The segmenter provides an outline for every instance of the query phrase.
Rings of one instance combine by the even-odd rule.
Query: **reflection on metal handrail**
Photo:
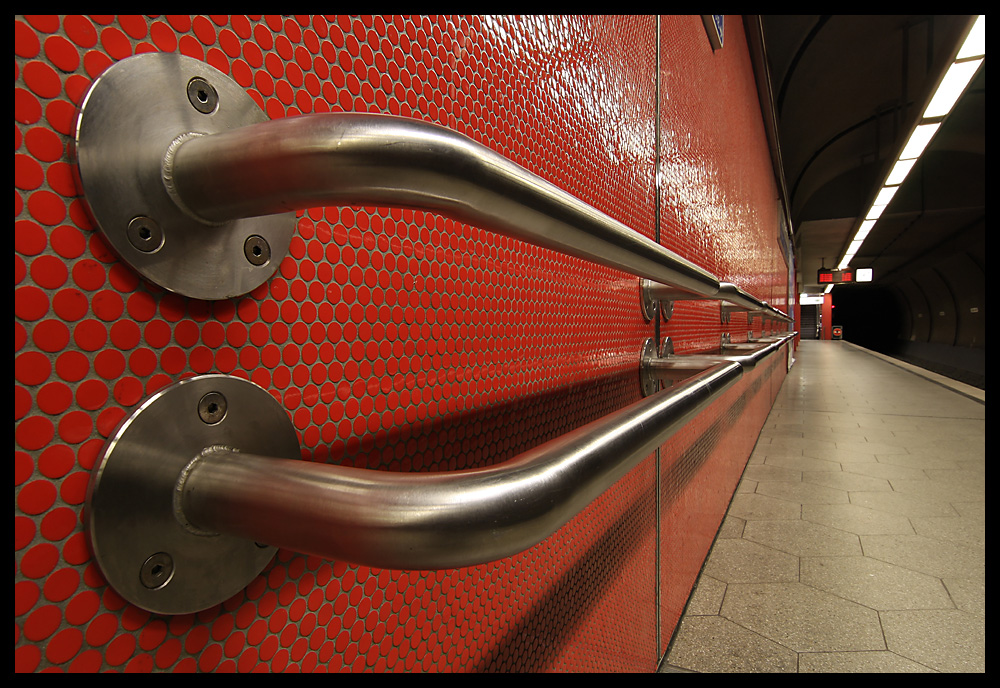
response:
[[[650,280],[644,279],[640,283],[641,301],[644,315],[650,320],[655,318],[658,311],[668,320],[672,309],[671,305],[673,301],[713,298],[719,300],[733,309],[747,311],[751,313],[759,313],[765,317],[789,323],[794,321],[783,312],[749,294],[739,287],[729,282],[720,282],[718,291],[711,297],[686,292],[677,288]]]
[[[97,225],[126,262],[150,280],[171,291],[202,299],[231,298],[248,292],[269,278],[287,252],[296,221],[292,211],[332,205],[405,207],[436,212],[456,220],[630,273],[663,285],[678,298],[719,298],[752,310],[774,311],[762,302],[534,174],[466,136],[432,123],[394,116],[351,113],[327,113],[268,120],[238,84],[205,63],[180,55],[150,52],[119,61],[96,79],[85,97],[75,127],[74,150],[80,184]]]
[[[229,375],[205,375],[183,380],[161,390],[141,404],[113,433],[97,462],[87,498],[86,521],[95,558],[109,583],[127,600],[147,610],[168,614],[198,611],[230,598],[256,577],[273,556],[276,547],[383,568],[428,569],[460,567],[499,559],[527,549],[555,532],[741,378],[748,360],[713,360],[670,387],[495,466],[440,473],[397,473],[302,461],[296,431],[282,405],[263,388]],[[758,358],[778,350],[781,344],[772,342]]]
[[[108,581],[126,600],[156,613],[187,613],[214,605],[237,593],[261,571],[280,546],[305,553],[384,568],[427,569],[459,567],[495,560],[524,550],[553,533],[743,375],[740,364],[723,362],[660,394],[651,396],[496,466],[441,473],[399,473],[315,463],[300,459],[296,432],[282,406],[269,393],[247,381],[226,375],[207,375],[187,379],[161,390],[135,410],[113,434],[95,469],[87,505],[87,522],[95,558]]]
[[[668,337],[663,340],[658,352],[652,338],[646,341],[641,359],[641,381],[644,394],[652,394],[658,391],[661,383],[670,384],[685,380],[693,374],[712,366],[725,362],[737,363],[745,370],[753,369],[758,363],[777,351],[786,343],[795,338],[796,331],[776,336],[745,343],[722,345],[720,353],[703,353],[675,355],[672,340]]]

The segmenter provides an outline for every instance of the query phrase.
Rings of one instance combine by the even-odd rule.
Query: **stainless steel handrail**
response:
[[[327,113],[278,119],[224,133],[190,138],[177,147],[169,171],[178,202],[201,220],[212,223],[315,207],[336,205],[405,207],[433,211],[466,223],[644,277],[711,299],[718,292],[719,282],[713,275],[468,137],[433,123],[393,116],[352,113]]]
[[[721,362],[675,386],[546,443],[497,466],[442,473],[406,474],[264,457],[221,449],[207,452],[194,463],[179,487],[184,518],[198,529],[243,537],[309,554],[383,568],[430,569],[459,567],[492,561],[521,552],[548,537],[659,446],[742,376],[743,367],[737,362]]]
[[[722,346],[720,353],[700,353],[675,355],[668,337],[658,353],[648,346],[642,359],[642,374],[646,380],[657,380],[671,382],[685,380],[694,373],[710,366],[726,362],[737,363],[747,370],[752,369],[795,337],[797,333],[792,332],[764,340]]]
[[[251,575],[265,555],[233,548],[226,538],[254,542],[384,568],[449,568],[491,561],[520,552],[552,534],[732,385],[762,357],[779,350],[785,339],[752,354],[700,363],[709,366],[669,388],[494,467],[430,474],[400,474],[294,460],[295,429],[266,426],[261,416],[288,418],[269,409],[267,392],[255,387],[253,404],[245,401],[236,378],[214,375],[178,383],[179,396],[160,392],[139,406],[108,441],[87,497],[92,533],[103,528],[108,545],[92,540],[103,570],[114,569],[114,586],[131,586],[142,607],[161,590],[194,585],[208,573],[213,548]],[[130,170],[136,191],[165,194],[135,218],[134,197],[121,204],[112,171],[102,171],[101,143],[122,141],[117,122],[105,122],[99,136],[88,137],[81,112],[78,129],[82,178],[97,168],[102,208],[117,209],[112,229],[127,226],[127,241],[115,244],[156,266],[165,256],[180,265],[194,249],[187,241],[193,232],[164,210],[195,219],[194,234],[230,233],[216,248],[239,254],[235,274],[284,256],[267,243],[282,233],[243,236],[238,220],[328,205],[396,206],[427,210],[667,285],[678,298],[721,299],[752,310],[774,309],[471,139],[434,124],[396,117],[353,113],[310,115],[230,127],[222,106],[243,93],[218,90],[201,76],[188,79],[179,57],[139,57],[143,65],[150,64],[172,89],[176,70],[187,87],[179,134],[165,118],[153,127],[141,118],[158,107],[127,107],[97,87],[104,82],[115,96],[130,91],[105,72],[84,100],[130,117],[130,134],[155,133],[141,160],[156,159],[155,185],[147,168]],[[198,427],[179,432],[173,416],[188,413],[193,389],[197,390]],[[181,565],[174,557],[187,535],[200,543]],[[262,447],[273,436],[281,451],[239,446],[254,434]],[[131,516],[123,528],[122,510],[148,507],[155,516]],[[147,537],[139,531],[154,520],[160,537]],[[191,125],[187,102],[206,118]],[[202,442],[219,428],[226,440]],[[168,480],[168,509],[158,490]],[[147,552],[156,540],[167,543],[162,551]],[[150,154],[167,140],[165,153]],[[141,586],[133,573],[141,567]]]
[[[789,317],[730,283],[720,282],[715,276],[473,140],[441,126],[417,120],[385,115],[341,113],[299,116],[257,124],[226,133],[188,139],[177,147],[169,171],[179,204],[204,221],[217,222],[328,205],[385,205],[435,211],[457,220],[650,279],[680,298],[717,298],[751,310],[768,312],[789,321]]]
[[[279,548],[375,567],[419,570],[460,567],[493,561],[524,551],[554,533],[733,385],[745,371],[792,339],[790,334],[742,357],[698,360],[672,386],[495,466],[440,473],[399,473],[302,461],[297,433],[284,408],[269,392],[241,378],[219,374],[190,377],[160,390],[137,406],[112,433],[96,462],[87,496],[86,524],[95,558],[106,579],[125,599],[149,611],[166,614],[192,613],[229,599],[258,575]]]
[[[781,320],[785,322],[793,322],[791,317],[767,303],[751,295],[737,285],[727,282],[719,282],[719,289],[714,298],[734,306],[740,309],[762,313],[769,317]],[[668,285],[647,280],[641,285],[644,292],[644,298],[653,302],[670,302],[680,300],[689,300],[706,298],[704,296],[692,294]]]
[[[248,292],[267,279],[287,253],[294,225],[294,211],[332,205],[406,207],[435,212],[456,220],[620,270],[653,281],[683,298],[719,299],[786,320],[788,316],[520,166],[466,136],[439,125],[410,118],[368,113],[323,113],[268,120],[238,83],[202,62],[186,56],[154,53],[137,55],[112,65],[92,83],[74,123],[73,155],[79,184],[96,223],[119,255],[144,276],[171,291],[202,299],[232,298]]]

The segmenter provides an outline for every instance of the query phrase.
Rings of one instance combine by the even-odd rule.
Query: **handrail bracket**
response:
[[[247,539],[202,530],[187,521],[179,505],[186,478],[197,463],[219,448],[232,452],[261,452],[273,457],[301,459],[299,439],[285,409],[266,390],[238,378],[216,374],[186,379],[161,389],[134,410],[109,439],[95,467],[87,498],[86,525],[97,563],[106,579],[123,598],[145,609],[166,615],[195,612],[223,601],[248,585],[272,559],[277,549]]]
[[[266,115],[240,85],[203,62],[172,54],[147,52],[117,63],[95,79],[76,118],[72,153],[76,163],[75,174],[90,215],[112,249],[141,276],[173,293],[204,300],[220,300],[246,294],[270,279],[288,252],[296,225],[295,212],[235,219],[224,222],[206,222],[188,209],[174,189],[173,161],[176,150],[189,140],[269,121]]]

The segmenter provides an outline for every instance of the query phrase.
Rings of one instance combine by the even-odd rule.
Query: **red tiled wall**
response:
[[[252,379],[282,401],[299,431],[303,458],[403,471],[434,471],[496,463],[638,399],[637,366],[641,343],[656,330],[640,316],[636,278],[425,213],[385,208],[320,208],[301,213],[290,253],[269,283],[240,299],[208,303],[172,296],[140,279],[115,257],[88,219],[74,186],[67,146],[76,105],[92,80],[111,63],[144,51],[176,51],[206,61],[243,85],[271,118],[330,111],[382,112],[429,120],[462,132],[780,309],[788,275],[777,246],[775,191],[739,17],[727,17],[726,48],[713,54],[698,17],[661,18],[659,118],[661,185],[655,183],[657,20],[652,17],[528,18],[280,16],[15,16],[15,361],[15,671],[647,671],[655,668],[784,371],[780,366],[747,377],[659,452],[649,457],[552,537],[518,556],[481,566],[437,572],[384,571],[283,551],[245,591],[203,613],[163,618],[134,608],[106,585],[89,552],[80,516],[91,469],[106,436],[143,398],[173,380],[211,371]],[[723,330],[745,339],[746,316],[721,325],[718,302],[684,302],[660,329],[684,350],[715,347]]]
[[[724,48],[713,53],[707,45],[700,17],[661,17],[660,30],[661,243],[782,310],[788,310],[787,268],[778,246],[777,194],[746,43],[738,18],[727,16]],[[664,647],[674,630],[780,384],[787,369],[773,357],[764,369],[756,368],[661,449],[658,481],[660,500],[660,626]],[[720,329],[719,304],[712,301],[681,301],[674,304],[674,316],[660,331],[672,339],[676,353],[718,348],[720,331],[730,331],[735,342],[745,337],[750,324],[745,313],[734,313],[729,324]],[[753,318],[752,331],[760,334],[761,319]]]

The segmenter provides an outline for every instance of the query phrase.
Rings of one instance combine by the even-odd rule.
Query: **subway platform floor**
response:
[[[801,341],[795,362],[781,388],[663,662],[660,672],[985,672],[985,392],[841,341]]]

